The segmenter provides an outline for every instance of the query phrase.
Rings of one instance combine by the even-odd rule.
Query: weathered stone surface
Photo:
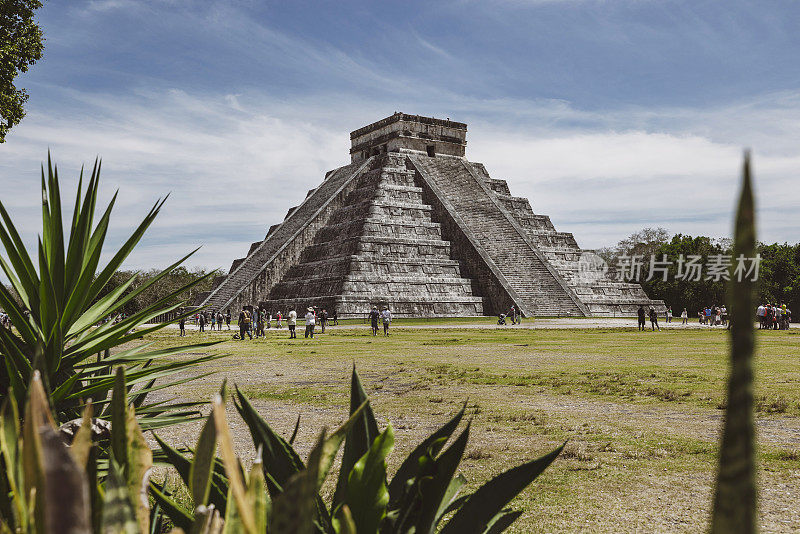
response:
[[[401,114],[397,114],[351,133],[353,163],[327,173],[322,185],[310,191],[302,204],[290,209],[282,223],[271,226],[264,240],[251,245],[248,256],[234,261],[228,276],[215,279],[211,291],[198,297],[196,303],[223,310],[258,304],[274,313],[313,306],[337,311],[339,317],[362,316],[374,305],[390,307],[395,316],[456,316],[501,313],[515,305],[527,315],[614,315],[634,313],[640,303],[663,310],[663,302],[649,300],[639,285],[606,280],[586,280],[580,272],[581,251],[572,234],[557,231],[548,217],[534,213],[527,199],[513,196],[505,180],[491,178],[483,165],[465,160],[466,124]]]

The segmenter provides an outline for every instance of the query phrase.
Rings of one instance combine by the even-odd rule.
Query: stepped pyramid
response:
[[[195,303],[213,310],[237,310],[249,305],[260,305],[273,313],[316,306],[337,311],[338,317],[363,317],[373,305],[388,306],[395,316],[469,316],[505,313],[513,304],[527,316],[634,315],[640,303],[664,311],[664,302],[650,300],[639,285],[587,275],[581,264],[585,256],[571,233],[557,232],[548,216],[535,214],[526,198],[511,196],[507,181],[491,178],[483,165],[466,160],[466,123],[398,113],[351,133],[351,163],[327,173],[321,185],[309,192],[302,204],[289,210],[283,222],[270,227],[265,239],[252,244],[246,257],[233,261],[228,275],[215,278],[211,291],[199,295]]]

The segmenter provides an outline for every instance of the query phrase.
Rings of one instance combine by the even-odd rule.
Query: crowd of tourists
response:
[[[252,340],[265,337],[266,331],[272,328],[282,329],[285,323],[291,339],[296,338],[296,329],[298,314],[293,308],[286,314],[279,310],[274,314],[261,307],[247,306],[241,309],[235,324],[238,328],[238,334],[234,334],[234,339],[243,340],[247,338]],[[313,338],[318,326],[321,333],[325,333],[326,327],[330,324],[338,325],[338,319],[336,310],[329,314],[326,308],[309,307],[303,318],[305,322],[305,338]],[[205,312],[198,312],[190,317],[200,332],[205,332],[207,328],[211,331],[222,331],[224,326],[226,330],[230,330],[233,317],[229,309],[224,315],[221,311]],[[182,317],[178,323],[181,337],[186,335],[186,317]]]
[[[756,319],[759,324],[759,329],[766,329],[783,330],[788,329],[791,321],[791,312],[788,308],[785,303],[780,305],[767,303],[759,305],[756,311]]]
[[[725,305],[720,306],[714,305],[701,308],[698,312],[699,323],[708,326],[719,326],[730,327],[728,311]]]
[[[781,330],[788,329],[791,321],[791,312],[785,304],[760,304],[756,311],[756,318],[760,329],[770,329]],[[700,324],[712,327],[725,327],[730,329],[731,322],[726,305],[708,305],[698,310],[697,315]],[[658,315],[652,306],[648,310],[641,304],[637,312],[638,318],[638,327],[639,331],[646,330],[646,323],[649,317],[652,330],[660,330],[658,323]],[[682,325],[687,325],[689,316],[687,309],[683,308],[680,317]],[[665,313],[666,322],[671,323],[673,319],[672,307],[668,307]]]

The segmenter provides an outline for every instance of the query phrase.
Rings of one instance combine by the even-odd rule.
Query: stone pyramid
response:
[[[581,261],[586,257],[571,233],[557,232],[548,216],[535,214],[527,199],[511,195],[506,181],[491,178],[483,165],[465,160],[466,124],[445,120],[398,113],[351,133],[351,163],[327,173],[322,185],[310,191],[301,205],[291,208],[282,223],[271,226],[264,240],[253,243],[246,257],[233,261],[228,275],[215,278],[211,291],[200,295],[195,303],[216,310],[235,310],[258,304],[273,313],[316,306],[343,317],[363,317],[373,305],[389,307],[395,316],[469,316],[505,313],[513,304],[527,316],[552,316],[633,315],[640,304],[664,310],[663,302],[650,300],[639,285],[587,275]]]

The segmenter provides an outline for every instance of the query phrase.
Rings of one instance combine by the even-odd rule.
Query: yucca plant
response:
[[[124,295],[134,282],[134,277],[102,296],[101,292],[140,240],[159,212],[166,199],[158,200],[143,220],[104,267],[99,266],[116,194],[95,224],[101,164],[96,161],[84,194],[82,170],[67,238],[65,234],[58,174],[48,155],[47,170],[42,166],[42,229],[36,254],[29,254],[6,209],[0,202],[0,240],[5,250],[5,259],[0,255],[0,264],[17,297],[4,285],[0,283],[0,307],[10,316],[14,329],[0,329],[0,401],[13,394],[18,405],[24,402],[34,371],[39,371],[57,423],[61,424],[80,417],[84,401],[91,397],[99,417],[107,417],[111,411],[108,397],[114,383],[113,367],[122,366],[127,369],[130,398],[145,429],[156,428],[200,416],[195,403],[146,403],[147,393],[193,379],[162,380],[215,357],[210,355],[180,360],[165,360],[166,356],[212,345],[207,343],[173,349],[149,350],[147,344],[111,354],[111,349],[163,328],[166,324],[142,326],[157,315],[176,310],[181,293],[206,279],[201,278],[163,296],[152,305],[128,317],[113,320],[125,304],[184,262],[191,253],[165,269],[147,283]]]
[[[457,473],[469,436],[470,422],[445,449],[464,417],[466,405],[450,420],[416,447],[403,461],[391,481],[387,480],[386,459],[394,447],[394,433],[390,424],[381,432],[355,368],[351,380],[350,418],[330,436],[323,430],[305,463],[292,446],[299,422],[291,438],[285,440],[258,414],[244,395],[236,389],[235,408],[248,426],[258,453],[252,469],[245,475],[230,446],[224,407],[219,396],[201,434],[192,459],[171,448],[159,439],[165,458],[178,472],[192,495],[194,510],[186,510],[162,491],[162,486],[151,484],[151,491],[157,502],[174,523],[187,531],[198,532],[297,533],[496,533],[506,529],[522,513],[507,508],[508,503],[535,479],[560,453],[563,446],[544,456],[511,469],[495,477],[472,494],[459,495],[466,479]],[[327,503],[320,497],[319,491],[343,442],[344,450],[334,497]],[[214,436],[219,442],[222,459],[214,459]],[[267,489],[264,497],[252,488],[264,485]]]

